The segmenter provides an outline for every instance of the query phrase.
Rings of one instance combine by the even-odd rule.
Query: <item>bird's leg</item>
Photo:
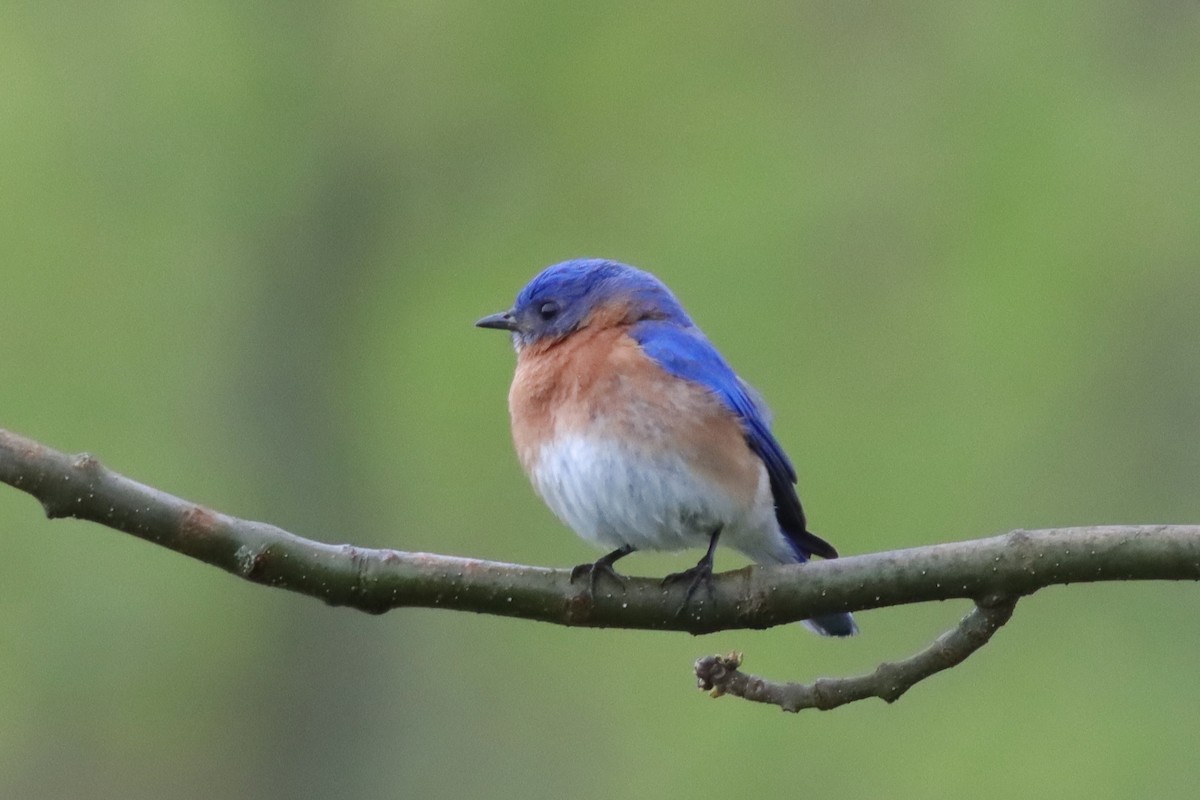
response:
[[[588,563],[577,565],[572,569],[570,579],[572,583],[584,574],[588,574],[588,587],[589,593],[594,599],[597,577],[603,573],[619,583],[624,583],[626,578],[614,569],[613,564],[618,560],[634,552],[635,548],[630,545],[624,545],[598,559],[593,563]]]
[[[710,541],[706,553],[695,566],[684,571],[670,574],[662,579],[662,585],[687,580],[689,583],[684,600],[676,614],[682,614],[688,607],[694,594],[703,585],[708,594],[712,594],[712,585],[713,567],[715,552],[722,529],[718,527],[711,535]]]

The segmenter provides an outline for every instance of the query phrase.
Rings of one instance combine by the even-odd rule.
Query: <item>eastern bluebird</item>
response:
[[[836,548],[809,531],[795,487],[796,472],[770,429],[771,416],[759,393],[738,377],[661,281],[649,273],[607,259],[577,259],[547,267],[521,290],[512,309],[480,319],[476,326],[510,331],[518,358],[509,398],[512,433],[519,460],[538,494],[561,520],[590,544],[613,550],[594,563],[578,566],[572,576],[588,573],[593,586],[598,573],[619,578],[612,564],[635,550],[673,550],[707,546],[705,557],[693,568],[666,578],[691,580],[687,597],[711,578],[717,539],[761,564],[801,563],[812,557],[836,558]],[[837,612],[804,621],[823,635],[848,636],[858,632],[851,614]]]

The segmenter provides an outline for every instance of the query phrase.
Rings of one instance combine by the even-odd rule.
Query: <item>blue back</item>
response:
[[[633,326],[630,333],[647,354],[671,374],[701,385],[710,390],[723,404],[737,415],[742,423],[748,445],[764,462],[770,480],[778,523],[801,561],[814,554],[827,558],[837,557],[836,549],[808,531],[805,516],[795,488],[796,473],[786,454],[770,430],[770,413],[757,392],[741,380],[700,330],[690,323],[684,324],[671,320],[645,320]]]

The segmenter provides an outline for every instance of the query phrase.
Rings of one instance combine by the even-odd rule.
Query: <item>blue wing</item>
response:
[[[825,558],[837,557],[834,547],[807,530],[803,509],[795,489],[796,475],[794,468],[770,429],[770,413],[758,393],[738,377],[716,349],[695,326],[683,326],[674,321],[646,320],[633,325],[630,333],[646,353],[671,374],[704,386],[741,419],[748,445],[763,461],[769,474],[778,522],[802,558],[815,554]]]

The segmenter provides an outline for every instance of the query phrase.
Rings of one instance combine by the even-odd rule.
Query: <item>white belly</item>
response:
[[[610,440],[568,435],[541,446],[530,476],[538,493],[557,516],[583,538],[597,547],[615,548],[628,545],[640,550],[674,550],[706,546],[714,530],[722,529],[722,543],[736,547],[757,560],[774,561],[786,556],[787,549],[776,523],[765,468],[756,500],[749,506],[698,475],[675,453],[628,448]]]

